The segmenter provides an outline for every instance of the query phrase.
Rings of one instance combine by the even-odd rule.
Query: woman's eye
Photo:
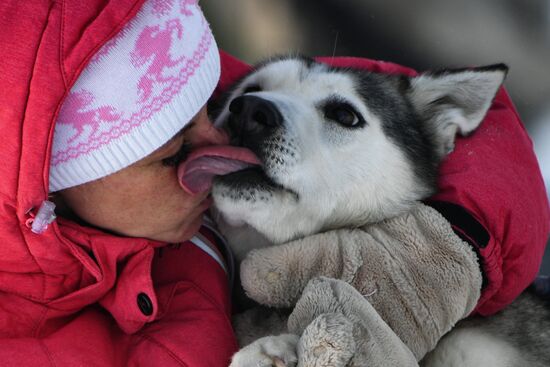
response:
[[[336,122],[344,126],[349,127],[357,127],[361,126],[365,123],[362,117],[357,113],[353,107],[346,103],[332,103],[324,107],[324,112],[325,118]]]
[[[260,86],[258,85],[250,85],[244,89],[243,94],[258,92],[260,92],[262,90]]]
[[[177,167],[181,162],[185,161],[191,150],[191,144],[187,142],[183,142],[180,148],[177,153],[169,157],[162,159],[162,163],[164,166]]]

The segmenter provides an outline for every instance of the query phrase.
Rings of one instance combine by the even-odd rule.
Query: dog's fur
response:
[[[260,65],[231,91],[217,118],[217,124],[229,127],[234,144],[249,148],[258,155],[263,165],[215,178],[213,194],[223,230],[235,248],[238,259],[242,259],[250,249],[287,241],[334,228],[353,227],[375,222],[398,215],[408,210],[414,202],[428,197],[435,192],[438,164],[453,148],[456,133],[465,135],[476,129],[482,120],[505,76],[507,69],[501,64],[482,68],[445,71],[409,77],[330,67],[305,58],[282,58]],[[549,312],[532,297],[524,297],[521,312],[515,309],[486,321],[468,321],[444,339],[440,347],[427,358],[426,365],[465,366],[496,365],[501,366],[537,366],[535,360],[550,362],[550,355],[536,346],[549,345],[550,336],[541,331],[535,334],[530,330],[520,337],[514,332],[517,318],[548,321]],[[460,352],[470,355],[477,341],[496,352],[487,354],[487,348],[478,356],[469,361],[461,359]],[[536,357],[520,357],[518,350],[527,350]],[[501,359],[488,362],[491,355]],[[527,349],[526,340],[533,341]],[[540,330],[550,330],[546,324]]]
[[[483,69],[426,74],[413,78],[334,68],[305,59],[283,59],[260,66],[233,90],[225,107],[217,119],[217,124],[227,124],[235,137],[233,143],[251,148],[263,162],[263,169],[252,168],[217,178],[212,192],[217,207],[231,226],[246,225],[258,231],[276,244],[331,228],[356,226],[379,221],[406,211],[416,201],[435,193],[438,163],[452,149],[456,132],[466,134],[474,130],[483,118],[505,73],[505,66],[497,65]],[[236,105],[235,98],[246,104],[262,102],[260,114],[276,113],[279,126],[268,127],[249,116],[250,110],[238,114],[229,112],[229,106]],[[336,113],[346,114],[345,110],[356,114],[358,124],[353,127],[344,126],[328,115]]]

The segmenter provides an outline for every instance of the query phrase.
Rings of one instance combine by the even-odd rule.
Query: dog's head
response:
[[[453,148],[456,133],[469,134],[480,124],[505,76],[507,68],[502,64],[482,68],[422,74],[416,77],[380,74],[359,70],[332,67],[303,58],[289,58],[268,62],[258,67],[232,90],[216,121],[230,132],[232,144],[248,148],[256,154],[261,164],[215,178],[213,188],[213,197],[217,208],[228,222],[237,225],[246,223],[277,243],[331,228],[360,225],[394,216],[408,209],[415,201],[428,197],[435,192],[438,164]]]

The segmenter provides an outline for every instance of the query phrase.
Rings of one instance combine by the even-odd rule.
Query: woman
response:
[[[203,213],[210,204],[207,192],[189,196],[179,187],[175,168],[189,150],[202,145],[226,143],[226,136],[211,125],[204,106],[218,83],[220,68],[218,49],[196,1],[128,1],[2,2],[2,45],[11,52],[2,56],[3,83],[1,116],[6,144],[2,152],[2,257],[0,268],[0,357],[3,365],[111,366],[148,365],[224,366],[237,347],[230,323],[228,267],[214,233],[201,226]],[[54,221],[51,212],[53,202],[60,217]]]

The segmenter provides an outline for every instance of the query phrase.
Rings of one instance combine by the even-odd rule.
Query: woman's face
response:
[[[126,168],[101,179],[64,190],[59,193],[63,201],[79,218],[93,225],[122,235],[134,237],[143,237],[164,242],[175,243],[184,241],[192,237],[198,230],[201,224],[203,214],[211,204],[208,192],[191,195],[187,193],[180,187],[176,173],[178,163],[185,155],[182,151],[206,145],[227,144],[228,140],[226,135],[211,124],[204,107],[186,127],[168,142],[150,155]]]

